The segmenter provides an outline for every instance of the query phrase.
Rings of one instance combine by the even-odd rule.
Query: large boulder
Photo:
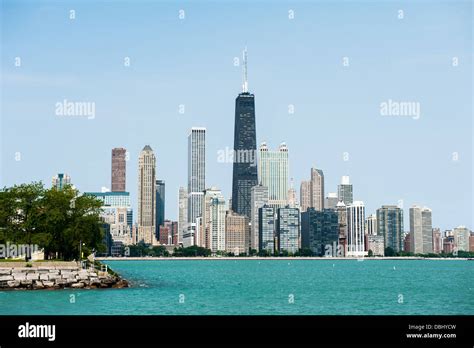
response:
[[[26,280],[26,273],[22,272],[18,272],[20,273],[12,273],[13,278],[16,280]]]
[[[83,280],[89,279],[89,272],[85,271],[80,271],[77,276],[78,279]]]
[[[66,271],[61,271],[61,276],[64,280],[65,279],[71,278],[75,276],[73,273],[74,272]]]
[[[48,280],[51,280],[62,279],[60,274],[50,273],[48,276]]]
[[[99,284],[101,283],[99,279],[94,277],[91,277],[90,279],[90,283],[93,284]]]
[[[16,288],[20,286],[20,281],[18,280],[10,280],[12,281],[7,281],[7,284],[9,288]]]
[[[27,273],[26,275],[26,279],[29,280],[35,280],[39,279],[39,274],[35,273]]]
[[[59,286],[63,286],[67,284],[67,280],[65,279],[56,279],[55,282],[55,284]]]
[[[53,288],[55,286],[55,282],[51,281],[43,281],[43,284],[45,288]]]
[[[33,285],[33,289],[44,289],[44,286],[42,281],[38,280],[34,281]]]

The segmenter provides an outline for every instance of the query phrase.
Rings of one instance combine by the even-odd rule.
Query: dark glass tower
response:
[[[155,184],[156,190],[156,235],[158,240],[159,240],[159,236],[160,226],[164,226],[165,214],[165,182],[162,180],[156,180],[156,186]]]
[[[238,95],[235,106],[234,145],[233,181],[232,182],[232,210],[238,214],[246,216],[250,218],[251,214],[251,188],[257,184],[256,132],[255,119],[255,99],[254,95],[248,92],[247,81],[247,58],[245,49],[244,54],[244,75],[243,92]]]
[[[311,207],[301,214],[301,244],[302,248],[311,250],[315,256],[324,256],[326,251],[326,246],[333,246],[338,244],[339,232],[338,215],[336,211],[331,209],[325,209],[321,211],[318,211]],[[334,251],[330,255],[335,256]]]

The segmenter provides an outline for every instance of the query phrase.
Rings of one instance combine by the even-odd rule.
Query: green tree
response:
[[[35,183],[18,185],[0,190],[0,242],[9,242],[21,244],[37,244],[40,248],[44,248],[46,258],[52,258],[57,257],[65,260],[78,259],[80,255],[81,243],[83,252],[99,251],[103,249],[103,224],[100,218],[102,202],[94,197],[80,194],[69,185],[60,190],[55,188],[45,189],[42,183]]]
[[[386,247],[384,251],[384,255],[387,256],[395,256],[396,254],[393,248],[389,247]]]
[[[257,250],[255,249],[250,249],[249,252],[249,256],[253,256],[257,255]]]
[[[303,249],[299,249],[297,253],[295,253],[295,257],[296,256],[310,257],[313,256],[313,253],[311,249],[309,248],[301,248]]]
[[[32,183],[13,186],[12,188],[4,188],[0,193],[0,221],[3,233],[1,237],[7,241],[29,245],[36,244],[43,244],[48,242],[48,237],[46,231],[42,228],[41,221],[43,208],[42,201],[44,190],[42,183]],[[28,252],[25,255],[25,261],[28,261]]]

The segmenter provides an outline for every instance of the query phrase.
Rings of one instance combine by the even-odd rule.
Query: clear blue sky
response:
[[[136,208],[138,154],[145,144],[151,145],[157,157],[157,177],[166,181],[166,218],[176,219],[178,187],[187,183],[187,133],[191,126],[207,126],[207,186],[219,186],[228,199],[231,191],[232,164],[217,163],[217,150],[233,147],[234,104],[241,87],[241,67],[234,67],[233,60],[247,45],[249,54],[249,88],[256,96],[257,142],[266,141],[273,149],[285,140],[290,150],[290,174],[298,191],[301,180],[308,179],[312,164],[325,172],[326,192],[335,192],[342,175],[349,175],[354,186],[354,199],[365,201],[368,215],[384,204],[396,204],[402,198],[405,210],[405,230],[409,229],[407,208],[413,204],[425,205],[433,209],[433,225],[446,229],[461,225],[473,228],[472,63],[472,5],[471,1],[339,2],[180,2],[123,1],[117,3],[93,1],[2,1],[1,156],[1,186],[41,180],[49,186],[52,176],[59,172],[68,172],[79,191],[98,191],[103,186],[110,187],[110,160],[112,147],[125,147],[131,153],[127,166],[127,186]],[[55,115],[55,104],[63,100],[96,102],[96,119],[59,117]],[[421,118],[380,116],[380,103],[388,100],[420,102]],[[76,10],[76,20],[69,20],[70,9]],[[131,58],[131,67],[123,67],[126,56]],[[294,104],[295,114],[288,114],[288,104]],[[185,20],[178,19],[180,8],[185,11]],[[185,104],[185,114],[178,113],[179,104]],[[296,12],[293,21],[288,18],[290,8]],[[21,57],[21,67],[15,67],[15,57]],[[459,65],[453,68],[452,57],[458,57]],[[343,67],[343,57],[349,57],[349,66]],[[15,152],[21,152],[21,161],[15,161]],[[343,161],[343,152],[349,152],[349,161]],[[399,9],[404,10],[404,19],[398,19]],[[460,154],[458,161],[453,161],[453,152]]]

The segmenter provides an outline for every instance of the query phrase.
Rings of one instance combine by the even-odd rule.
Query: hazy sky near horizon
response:
[[[365,201],[367,216],[384,204],[396,204],[403,199],[405,230],[409,230],[408,209],[414,203],[433,209],[433,226],[445,229],[463,225],[473,228],[472,2],[468,1],[353,1],[275,2],[263,1],[191,2],[121,1],[113,3],[102,1],[5,1],[1,3],[1,160],[0,185],[5,186],[41,180],[49,187],[53,175],[59,172],[68,173],[79,191],[100,191],[102,186],[110,188],[111,148],[124,147],[131,153],[127,166],[127,187],[136,209],[138,153],[148,143],[157,155],[157,177],[166,181],[166,218],[176,219],[178,188],[187,185],[187,135],[192,126],[207,127],[207,151],[206,186],[220,187],[227,200],[231,196],[232,163],[218,163],[218,151],[233,148],[233,134],[235,98],[241,90],[242,69],[233,62],[247,45],[249,88],[256,98],[257,143],[265,142],[275,150],[282,141],[289,146],[290,173],[299,195],[299,182],[309,179],[311,165],[324,170],[327,192],[335,192],[342,175],[349,175],[354,186],[354,199]],[[56,104],[64,101],[95,102],[95,118],[55,115]],[[381,103],[389,102],[413,102],[420,107],[420,116],[381,115]],[[125,56],[130,58],[130,66],[124,66]],[[75,19],[70,20],[70,10],[75,10]],[[21,66],[15,66],[17,56],[21,59]]]

